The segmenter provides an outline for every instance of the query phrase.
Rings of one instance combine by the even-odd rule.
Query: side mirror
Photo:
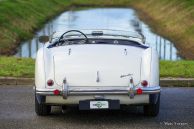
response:
[[[50,39],[50,37],[48,36],[40,36],[39,39],[40,44],[41,43],[45,43],[49,41]]]

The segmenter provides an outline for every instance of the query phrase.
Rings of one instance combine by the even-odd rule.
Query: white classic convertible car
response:
[[[144,37],[138,33],[126,31],[106,30],[70,30],[64,33],[56,33],[49,37],[41,37],[40,40],[45,42],[44,47],[40,48],[37,54],[35,76],[35,110],[38,115],[48,115],[51,111],[51,106],[57,105],[62,106],[73,105],[77,105],[80,110],[116,110],[120,109],[121,105],[139,105],[144,107],[144,114],[150,116],[155,116],[159,113],[160,97],[159,74],[159,61],[157,52],[152,48],[144,44]]]

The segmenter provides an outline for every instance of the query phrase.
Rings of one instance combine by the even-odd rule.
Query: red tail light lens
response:
[[[57,89],[53,91],[54,96],[55,95],[59,95],[60,93],[61,92]]]
[[[148,82],[145,80],[144,79],[141,83],[141,84],[143,87],[147,87],[148,86]]]
[[[143,92],[141,88],[140,88],[138,89],[137,90],[137,94],[140,95],[143,93]]]
[[[50,80],[47,81],[47,85],[49,86],[53,86],[54,82],[54,81],[50,79]]]

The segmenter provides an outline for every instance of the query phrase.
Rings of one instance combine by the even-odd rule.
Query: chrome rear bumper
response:
[[[61,93],[57,96],[63,96],[64,100],[65,99],[69,96],[84,95],[129,95],[130,89],[129,87],[97,87],[93,88],[89,87],[72,87],[64,86],[63,89],[59,90],[60,92]],[[160,86],[155,86],[151,87],[141,87],[142,92],[142,94],[155,94],[160,93],[161,89]],[[53,89],[50,89],[46,91],[41,91],[37,89],[36,90],[36,94],[38,95],[47,96],[51,96],[56,95],[53,93]],[[137,94],[137,91],[140,87],[136,87],[131,91],[135,94]]]

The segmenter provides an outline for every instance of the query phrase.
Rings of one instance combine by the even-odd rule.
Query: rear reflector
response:
[[[55,95],[59,95],[60,93],[61,92],[57,89],[53,91],[54,96]]]
[[[140,95],[143,93],[143,92],[141,88],[140,88],[138,89],[137,90],[137,94]]]

